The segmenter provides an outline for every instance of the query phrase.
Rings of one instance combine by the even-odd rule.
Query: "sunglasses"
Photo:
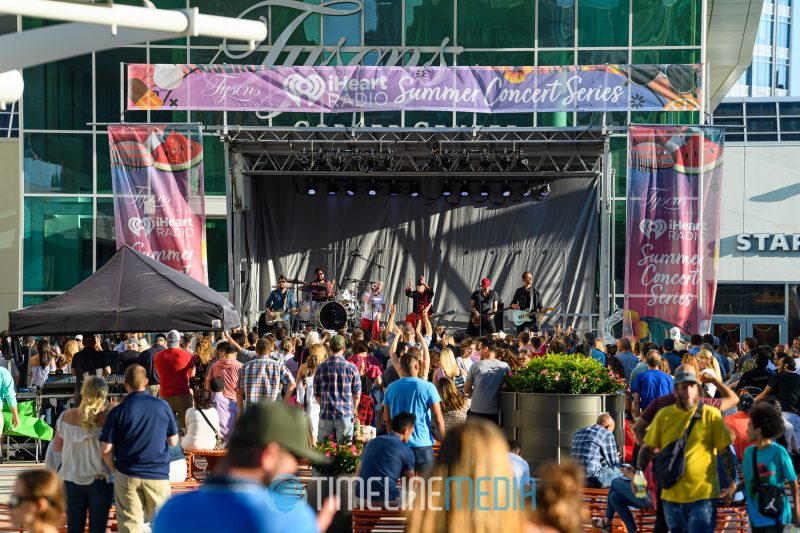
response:
[[[15,494],[11,494],[9,501],[9,506],[12,508],[17,508],[27,501],[36,501],[43,498],[52,504],[53,503],[51,499],[47,497],[39,496],[22,496]]]
[[[631,66],[626,69],[628,72],[630,81],[635,85],[644,86],[656,80],[659,76],[663,75],[666,79],[670,87],[676,92],[680,94],[688,93],[697,88],[697,72],[692,66],[686,65],[668,65],[664,68],[658,65],[643,65],[638,66]]]

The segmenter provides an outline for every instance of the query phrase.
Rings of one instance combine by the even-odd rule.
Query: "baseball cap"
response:
[[[83,339],[83,335],[79,334],[75,336],[75,340],[80,341],[84,340]]]
[[[179,345],[181,338],[181,333],[176,330],[172,330],[167,333],[166,337],[167,343],[170,348],[176,347]]]
[[[165,341],[167,340],[166,335],[162,333],[159,333],[154,336],[154,341],[164,340]]]
[[[671,339],[665,339],[662,343],[662,347],[666,350],[670,350],[670,351],[674,349],[674,341]]]
[[[487,287],[491,286],[491,283],[490,279],[486,278],[482,278],[480,283],[482,287]]]
[[[754,402],[754,398],[748,394],[744,394],[740,399],[737,405],[737,410],[745,413],[749,412]]]
[[[676,372],[674,378],[674,385],[677,385],[681,383],[699,383],[695,373],[693,369],[681,369]]]
[[[340,335],[335,335],[331,338],[330,343],[331,349],[336,352],[343,350],[346,344],[345,338]]]
[[[328,458],[322,453],[308,446],[308,424],[303,411],[289,406],[282,402],[264,402],[248,407],[236,422],[231,440],[230,447],[234,448],[238,445],[254,445],[265,446],[274,442],[297,457],[304,457],[315,463],[322,463],[329,462]]]
[[[674,341],[680,341],[681,335],[680,328],[676,327],[672,327],[670,330],[670,338]]]

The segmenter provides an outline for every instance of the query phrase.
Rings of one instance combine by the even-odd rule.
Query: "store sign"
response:
[[[287,46],[288,41],[310,16],[318,14],[320,18],[331,17],[347,17],[363,12],[363,0],[331,0],[315,5],[295,0],[264,0],[253,5],[237,16],[239,18],[268,20],[270,7],[288,8],[297,11],[295,18],[277,35],[272,35],[272,44],[261,66],[300,66],[297,61],[302,52],[308,53],[301,65],[308,66],[328,66],[347,65],[354,66],[363,64],[369,55],[369,63],[390,66],[404,65],[409,66],[418,66],[422,51],[417,47],[379,46],[360,46],[360,43],[347,43],[346,37],[339,37],[335,46]],[[448,46],[450,39],[445,37],[429,60],[425,61],[424,66],[447,66],[446,54],[458,54],[463,51],[463,47]],[[253,51],[247,50],[241,51],[242,45],[232,45],[225,39],[222,49],[227,57],[239,61],[251,55]],[[345,63],[341,57],[341,53],[346,46],[348,53],[356,46],[355,55]],[[287,54],[279,65],[278,60],[282,54]]]
[[[785,234],[779,233],[775,234],[765,233],[741,233],[736,236],[737,246],[737,250],[745,252],[750,251],[756,251],[760,252],[769,251],[791,251],[795,252],[800,251],[800,234]]]
[[[454,111],[484,113],[515,113],[581,111],[626,111],[630,109],[649,111],[702,109],[701,65],[607,65],[520,67],[495,66],[455,67],[322,66],[306,67],[266,67],[262,65],[128,64],[128,110],[199,110],[338,113],[415,110],[422,111]],[[676,90],[664,72],[683,72],[682,78],[693,80]]]

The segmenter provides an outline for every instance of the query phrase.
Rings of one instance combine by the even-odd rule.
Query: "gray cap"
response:
[[[167,343],[170,348],[174,348],[179,346],[181,338],[181,333],[176,330],[172,330],[167,333],[166,337]]]
[[[699,383],[695,371],[692,369],[680,369],[675,373],[674,378],[674,385],[687,382],[690,383]]]

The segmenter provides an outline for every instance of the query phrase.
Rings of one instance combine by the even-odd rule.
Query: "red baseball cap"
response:
[[[488,287],[491,285],[491,281],[487,278],[483,278],[480,283],[482,287]]]

